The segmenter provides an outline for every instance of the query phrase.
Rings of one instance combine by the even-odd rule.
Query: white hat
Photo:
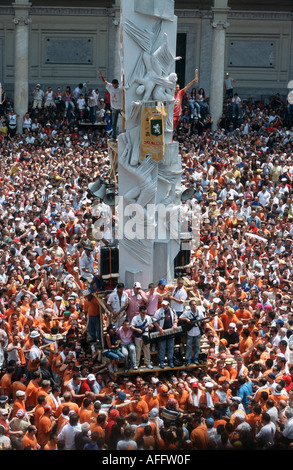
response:
[[[213,302],[217,304],[221,302],[221,299],[216,297],[216,298],[213,299]]]
[[[136,288],[141,288],[141,286],[140,282],[134,282],[134,283],[133,287]]]
[[[213,388],[213,386],[214,386],[212,382],[209,381],[205,383],[205,387],[209,388]]]
[[[230,328],[236,328],[236,324],[233,322],[232,321],[229,325]]]
[[[88,380],[93,381],[91,380],[96,380],[96,378],[94,374],[89,374],[87,377]]]
[[[169,301],[165,300],[163,300],[162,303],[162,305],[169,305]]]
[[[30,333],[30,338],[36,338],[40,336],[40,333],[37,331],[35,330]]]
[[[88,290],[86,290],[83,292],[84,296],[90,295],[91,293],[91,291],[87,289]]]

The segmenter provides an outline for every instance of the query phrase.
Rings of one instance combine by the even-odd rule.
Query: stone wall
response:
[[[33,5],[30,11],[31,17],[29,43],[29,88],[30,94],[37,82],[41,83],[45,91],[50,84],[55,90],[57,86],[64,87],[68,85],[73,86],[84,80],[89,80],[89,86],[104,90],[104,85],[97,79],[97,69],[101,69],[106,78],[111,79],[117,74],[117,59],[115,43],[115,31],[118,27],[117,14],[113,8],[69,7],[46,7]],[[287,84],[293,77],[293,57],[292,12],[277,11],[248,11],[231,9],[228,14],[229,26],[226,30],[225,70],[237,79],[236,90],[243,96],[269,96],[277,91],[283,96],[287,95]],[[187,84],[194,76],[194,69],[199,68],[199,84],[209,95],[210,89],[212,31],[211,25],[212,15],[211,9],[175,9],[175,13],[178,17],[178,32],[186,34],[186,55],[185,78]],[[0,9],[0,80],[9,96],[13,95],[14,83],[14,45],[15,27],[13,23],[14,9],[3,5]]]

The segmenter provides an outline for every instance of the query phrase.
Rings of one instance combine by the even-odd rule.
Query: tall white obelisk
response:
[[[181,200],[181,160],[178,150],[178,143],[172,141],[173,133],[173,123],[174,91],[177,78],[175,73],[177,18],[174,14],[174,0],[121,0],[120,35],[120,50],[121,78],[124,82],[125,120],[125,131],[118,136],[119,232],[119,264],[120,280],[128,287],[132,287],[134,281],[139,281],[145,289],[151,281],[156,283],[160,278],[166,278],[168,282],[174,280],[174,259],[180,250],[180,222],[178,217]]]

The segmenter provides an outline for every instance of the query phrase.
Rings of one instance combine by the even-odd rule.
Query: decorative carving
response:
[[[28,16],[14,16],[12,20],[15,25],[21,25],[19,26],[27,25],[31,23],[31,18]]]
[[[230,23],[228,21],[222,20],[215,20],[211,21],[211,24],[214,29],[220,30],[224,30],[230,26]]]

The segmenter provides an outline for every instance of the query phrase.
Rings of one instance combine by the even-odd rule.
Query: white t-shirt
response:
[[[111,106],[112,108],[118,110],[122,109],[122,89],[120,86],[117,88],[114,87],[111,83],[107,82],[106,87],[110,94],[110,98]]]

